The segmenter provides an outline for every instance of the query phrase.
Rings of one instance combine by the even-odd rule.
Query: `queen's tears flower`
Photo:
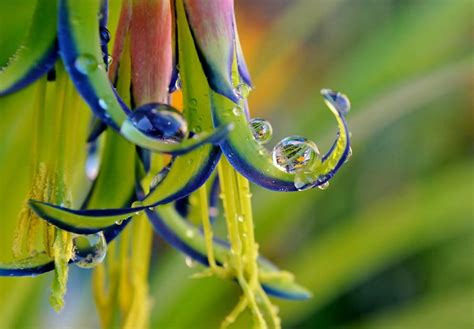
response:
[[[324,189],[351,154],[349,135],[345,117],[351,107],[346,95],[327,89],[321,90],[322,98],[337,121],[338,133],[331,149],[323,155],[314,141],[300,136],[291,136],[281,140],[271,151],[265,147],[272,137],[272,125],[264,119],[250,117],[247,101],[252,85],[238,36],[232,0],[122,0],[114,33],[109,32],[108,1],[84,0],[38,0],[32,25],[23,45],[0,73],[0,96],[7,97],[30,84],[37,86],[37,110],[62,119],[51,133],[45,134],[44,120],[38,120],[38,145],[58,139],[57,133],[66,138],[47,153],[40,147],[34,166],[36,170],[28,204],[21,212],[15,262],[0,264],[0,276],[30,276],[56,270],[56,279],[52,291],[52,304],[60,309],[66,288],[68,263],[84,268],[94,267],[94,292],[103,327],[110,326],[114,312],[120,312],[124,327],[132,323],[146,328],[149,305],[147,278],[152,229],[166,241],[185,254],[189,266],[197,262],[209,268],[195,276],[212,276],[236,281],[242,289],[242,297],[222,325],[229,326],[246,307],[251,310],[256,326],[260,328],[279,328],[281,324],[276,310],[268,296],[292,299],[307,299],[311,293],[296,283],[290,273],[282,271],[259,254],[254,235],[249,181],[268,189],[280,191],[298,191],[317,187]],[[84,145],[68,131],[78,126],[71,114],[82,109],[84,102],[92,113],[88,130],[83,131]],[[31,228],[39,222],[45,227],[43,248],[27,248],[30,252],[25,256],[20,247],[38,231]],[[71,182],[65,162],[80,163],[83,171],[83,183]],[[224,216],[227,229],[227,240],[215,237],[212,223]],[[183,100],[182,111],[170,103],[170,94],[179,90]],[[117,243],[121,251],[107,255],[107,248],[116,248]],[[198,218],[201,225],[197,226],[185,218]],[[218,213],[219,195],[222,202],[223,216]],[[107,51],[109,42],[113,42],[112,52]],[[63,103],[53,103],[56,95]],[[79,150],[87,155],[80,159]]]

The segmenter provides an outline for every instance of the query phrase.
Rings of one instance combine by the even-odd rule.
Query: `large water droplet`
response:
[[[102,232],[86,235],[78,235],[73,238],[74,252],[73,258],[77,266],[83,268],[90,268],[94,267],[103,261],[106,255],[107,249],[107,244],[104,236]]]
[[[279,169],[288,173],[295,173],[312,165],[314,162],[320,155],[317,145],[313,142],[303,137],[297,136],[291,136],[283,139],[273,148],[273,162]]]
[[[130,114],[129,119],[134,126],[140,131],[147,136],[167,142],[176,143],[180,141],[187,136],[188,130],[187,124],[181,113],[169,105],[157,103],[151,103],[140,106]]]
[[[271,124],[267,121],[263,119],[259,118],[255,118],[250,121],[250,127],[254,138],[257,142],[261,144],[265,144],[269,142],[271,140],[272,136],[272,132],[273,132]]]
[[[99,63],[93,55],[87,54],[83,54],[79,56],[75,60],[74,64],[75,68],[81,73],[85,75],[86,75],[93,72],[94,71],[98,68]]]
[[[345,115],[349,112],[351,106],[350,101],[347,96],[339,92],[336,92],[329,89],[321,89],[321,94],[326,98],[331,101],[339,112]]]

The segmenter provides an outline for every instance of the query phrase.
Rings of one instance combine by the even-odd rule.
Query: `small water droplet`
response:
[[[122,224],[124,220],[122,219],[118,220],[114,223],[117,225],[121,225]]]
[[[82,54],[75,59],[74,66],[79,72],[85,75],[91,73],[97,69],[99,65],[98,66],[99,63],[93,55],[87,54]]]
[[[327,181],[322,184],[317,187],[322,190],[326,190],[329,186],[329,181]]]
[[[283,139],[274,147],[272,156],[273,162],[277,168],[288,173],[295,173],[311,166],[320,156],[319,149],[315,143],[303,137],[297,136],[291,136]]]
[[[140,201],[134,201],[131,206],[132,208],[136,208],[144,206],[142,205],[144,204]]]
[[[109,30],[105,27],[101,27],[100,30],[100,36],[101,44],[104,45],[110,42],[110,38],[111,38]]]
[[[103,109],[106,110],[108,109],[108,105],[106,101],[103,99],[99,99],[98,102],[99,106]]]
[[[148,210],[153,211],[154,211],[154,207],[148,207]]]
[[[194,268],[196,264],[192,258],[188,256],[185,257],[185,262],[186,266],[190,268]]]
[[[73,258],[77,266],[83,268],[90,268],[94,267],[103,261],[106,255],[107,249],[107,244],[104,236],[102,232],[86,235],[78,235],[73,238],[74,252]]]
[[[244,216],[242,215],[237,215],[237,219],[239,223],[240,222],[243,223],[244,221]]]
[[[271,124],[267,121],[261,118],[255,118],[250,121],[249,125],[252,132],[254,138],[257,142],[261,144],[265,144],[269,142],[271,140],[273,131],[272,128]]]
[[[239,97],[239,98],[247,99],[252,89],[251,87],[244,83],[242,83],[238,85],[235,91],[235,92]]]
[[[113,61],[113,57],[111,55],[107,55],[107,64],[110,65],[111,65]]]
[[[349,148],[346,160],[344,161],[347,162],[348,162],[352,156],[353,152],[352,153],[352,149],[350,146]]]
[[[232,110],[232,111],[235,116],[239,116],[241,113],[242,112],[240,108],[238,107],[234,107]]]
[[[171,106],[165,104],[155,103],[151,103],[140,106],[130,114],[128,119],[139,131],[148,136],[165,142],[175,143],[179,142],[187,136],[188,130],[188,125],[181,113]]]
[[[197,100],[195,98],[191,98],[193,99],[190,99],[190,106],[194,107],[197,106]]]
[[[194,231],[190,229],[189,228],[186,232],[186,237],[190,239],[192,239],[194,236]]]
[[[329,89],[323,89],[322,88],[321,93],[327,100],[331,101],[331,102],[341,114],[346,115],[349,111],[351,107],[350,101],[348,97],[345,95],[339,92],[333,91]]]

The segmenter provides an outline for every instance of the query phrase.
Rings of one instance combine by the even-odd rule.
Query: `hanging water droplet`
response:
[[[195,263],[193,259],[191,257],[187,256],[185,258],[185,262],[186,266],[190,268],[194,268],[196,264]]]
[[[155,103],[150,103],[141,106],[136,109],[130,114],[128,119],[139,131],[148,136],[163,141],[173,143],[179,142],[187,136],[188,130],[187,122],[186,122],[181,113],[171,106],[165,104]]]
[[[94,267],[103,261],[106,255],[107,249],[107,244],[104,236],[102,232],[86,235],[78,235],[73,238],[74,252],[73,258],[77,266],[83,268],[90,268]]]
[[[336,92],[329,89],[321,89],[321,94],[328,100],[332,103],[341,114],[346,115],[349,111],[351,106],[349,98],[345,95],[339,92]]]
[[[313,142],[303,137],[297,136],[291,136],[283,139],[273,148],[273,161],[276,167],[288,173],[293,173],[311,166],[320,155],[317,145]]]
[[[122,225],[124,221],[123,219],[120,219],[114,222],[116,223],[114,224],[118,225]]]
[[[87,54],[82,54],[75,59],[74,66],[79,72],[85,75],[91,73],[97,69],[99,63],[93,55]]]
[[[255,118],[251,120],[249,124],[254,138],[257,142],[261,144],[265,144],[269,142],[271,140],[273,131],[272,128],[271,124],[267,121],[261,118]]]
[[[327,181],[323,183],[318,186],[318,188],[322,190],[326,190],[329,186],[329,181]]]

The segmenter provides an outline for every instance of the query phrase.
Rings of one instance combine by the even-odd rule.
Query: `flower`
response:
[[[185,0],[167,1],[123,0],[111,58],[108,53],[107,44],[111,36],[107,28],[107,2],[59,0],[57,7],[49,1],[39,0],[31,31],[40,31],[41,37],[35,38],[30,34],[25,40],[25,46],[0,74],[0,96],[8,95],[33,82],[44,84],[44,74],[56,75],[54,84],[59,89],[73,82],[77,92],[96,116],[89,134],[88,177],[93,181],[85,199],[74,209],[71,205],[70,188],[62,174],[51,174],[51,170],[64,173],[64,167],[50,154],[38,160],[37,191],[33,188],[23,220],[32,221],[41,218],[53,226],[46,226],[55,236],[44,241],[45,251],[0,266],[0,275],[35,275],[55,270],[57,279],[53,288],[53,304],[60,310],[66,283],[68,262],[89,268],[100,263],[105,255],[105,243],[111,243],[129,225],[137,225],[141,241],[138,258],[147,263],[151,240],[145,220],[132,221],[133,217],[148,218],[155,231],[165,240],[189,257],[209,267],[203,274],[235,279],[242,286],[243,296],[235,310],[250,308],[259,327],[280,327],[279,319],[266,294],[291,299],[306,299],[311,294],[293,281],[293,276],[281,271],[260,255],[254,238],[249,181],[273,190],[292,191],[325,186],[348,158],[350,151],[349,132],[344,118],[350,107],[347,96],[325,89],[321,95],[338,122],[339,132],[332,148],[322,158],[316,145],[305,138],[293,137],[280,141],[271,154],[263,145],[271,136],[271,127],[266,121],[251,121],[246,99],[252,86],[238,37],[232,0]],[[213,237],[211,217],[215,217],[216,187],[209,196],[205,182],[212,178],[220,183],[229,240],[224,241]],[[191,195],[195,200],[194,206],[202,222],[202,230],[185,220],[186,215],[176,209],[176,202]],[[100,287],[96,299],[106,326],[111,306]],[[182,114],[168,103],[169,94],[181,87],[184,106]],[[134,296],[146,309],[146,277],[140,269],[139,296]],[[62,133],[75,123],[64,119],[51,136]],[[64,103],[73,104],[79,101],[72,90],[63,94]],[[58,105],[61,110],[51,114],[68,118],[69,107]],[[240,311],[236,311],[224,321],[225,326],[232,323]],[[138,310],[123,305],[122,311],[129,315]],[[68,145],[59,143],[57,149],[59,155]],[[42,192],[50,190],[59,196],[51,197]],[[40,88],[39,96],[47,93]],[[263,299],[262,306],[255,302]]]

